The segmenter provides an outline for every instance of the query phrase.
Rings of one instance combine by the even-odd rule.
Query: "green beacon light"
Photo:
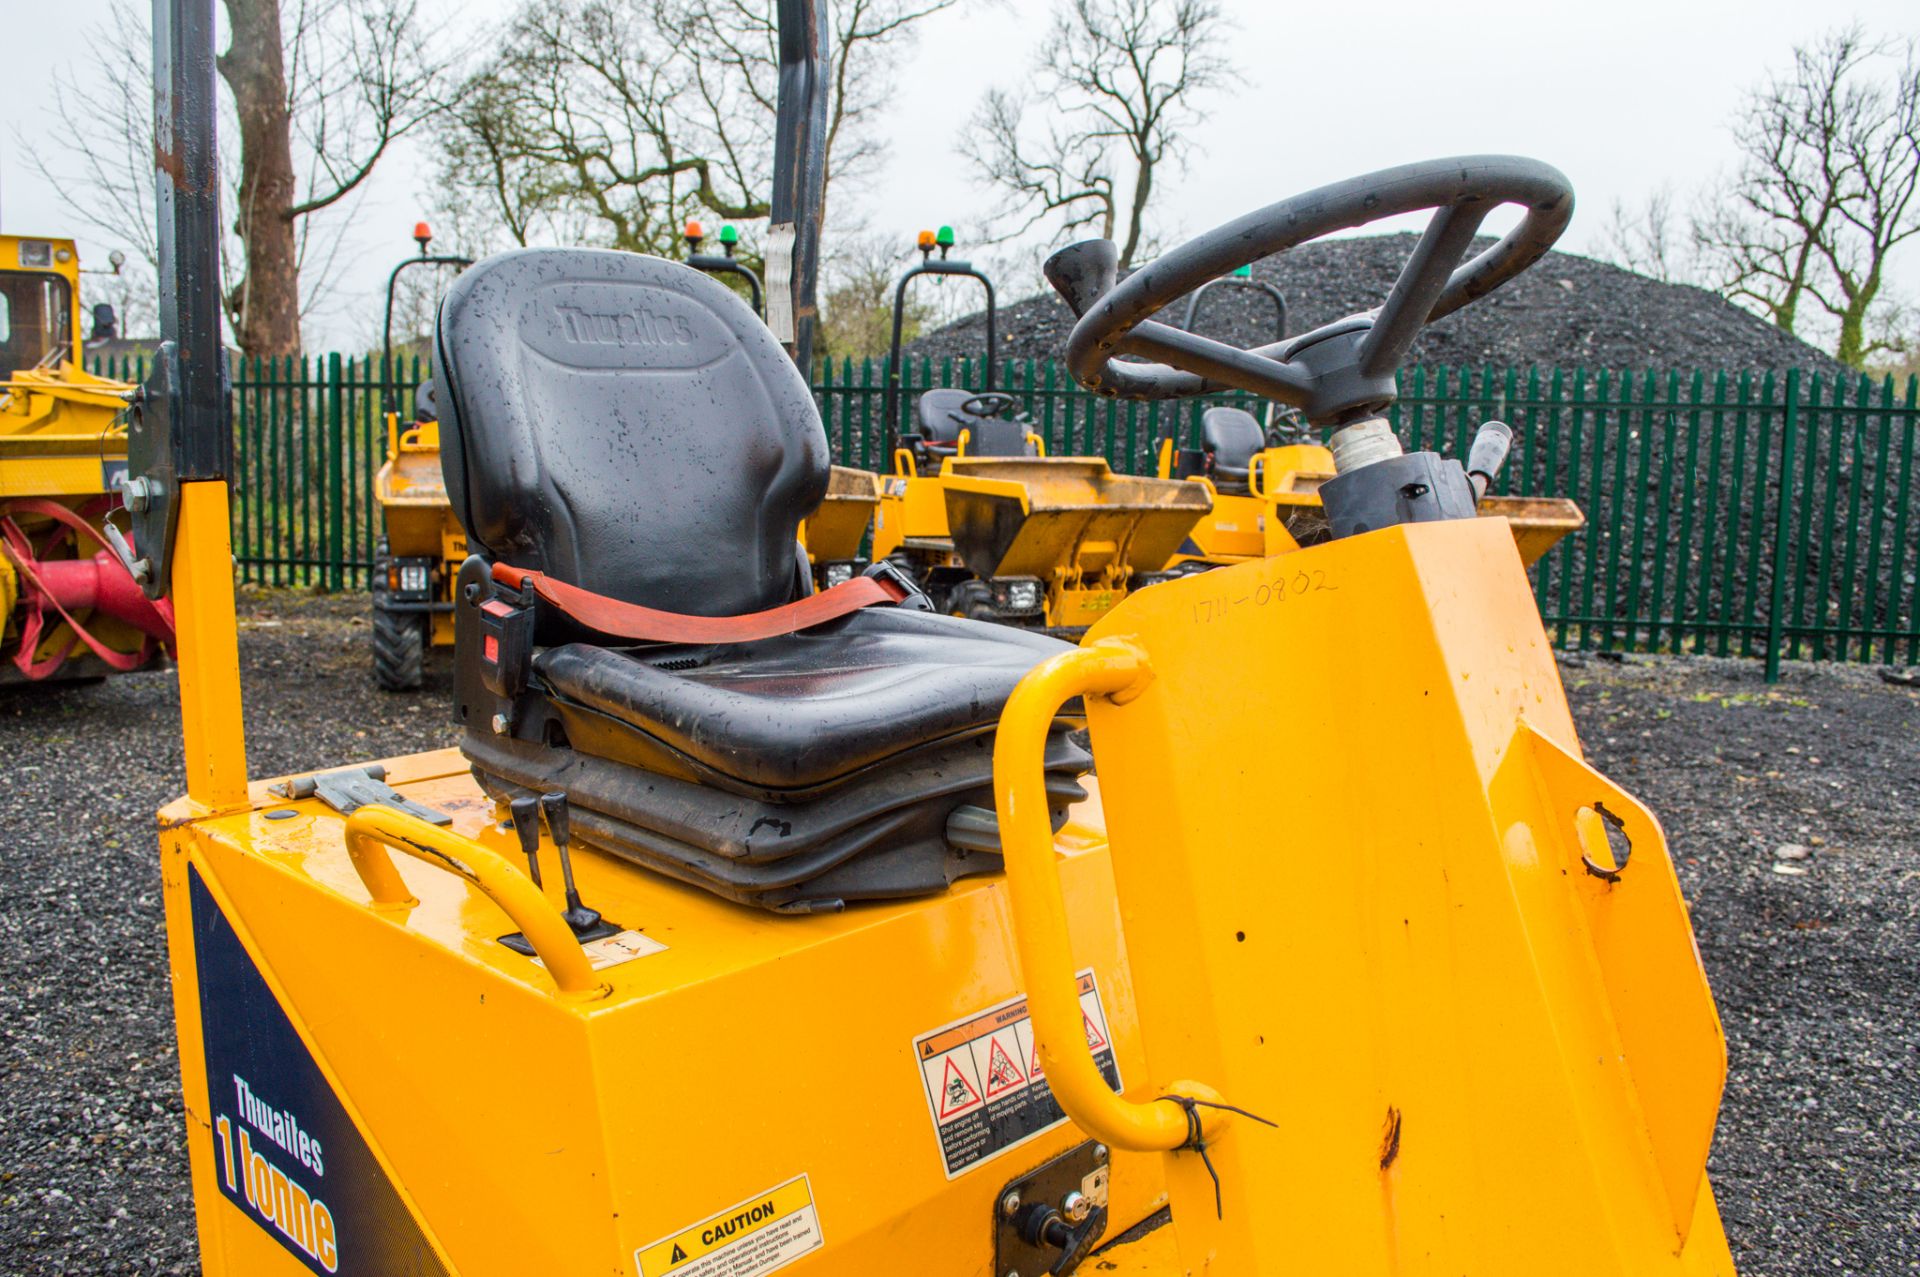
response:
[[[737,228],[731,224],[723,224],[719,234],[719,240],[726,255],[731,258],[735,253],[739,240],[739,234]]]
[[[941,255],[944,259],[955,242],[955,234],[953,228],[949,225],[942,225],[938,230],[936,236],[936,242],[941,251]]]
[[[1232,272],[1234,278],[1251,279],[1253,272],[1251,263],[1247,263],[1242,265]]]

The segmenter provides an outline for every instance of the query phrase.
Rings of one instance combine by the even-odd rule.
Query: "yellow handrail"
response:
[[[352,863],[379,911],[405,910],[418,905],[385,850],[390,848],[454,873],[478,888],[505,912],[527,940],[562,994],[583,1000],[605,996],[611,989],[598,981],[575,936],[560,913],[531,881],[496,853],[469,838],[393,808],[368,804],[351,813],[346,819],[346,844]]]
[[[1054,865],[1054,844],[1043,770],[1046,739],[1059,707],[1076,695],[1107,696],[1119,704],[1140,694],[1153,677],[1142,650],[1124,640],[1106,639],[1053,657],[1026,674],[1007,702],[998,724],[993,763],[995,798],[1018,952],[1037,1049],[1046,1080],[1064,1112],[1090,1135],[1114,1146],[1139,1151],[1168,1151],[1187,1145],[1192,1134],[1186,1109],[1169,1099],[1132,1102],[1112,1092],[1086,1047],[1063,893]],[[1161,1088],[1162,1095],[1180,1095],[1209,1105],[1222,1102],[1218,1092],[1203,1084],[1181,1079]],[[1219,1108],[1196,1109],[1204,1137],[1213,1138],[1230,1117]]]

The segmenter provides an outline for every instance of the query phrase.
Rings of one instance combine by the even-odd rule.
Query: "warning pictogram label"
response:
[[[989,1041],[986,1084],[986,1096],[991,1098],[1025,1084],[1026,1076],[1006,1050],[1006,1040],[1011,1034],[995,1034]]]
[[[916,1038],[914,1046],[948,1178],[953,1177],[1066,1121],[1045,1080],[1024,997],[1017,997]],[[1103,1076],[1117,1092],[1122,1087],[1105,1015],[1091,969],[1077,976],[1086,1042]]]
[[[943,1077],[939,1097],[939,1117],[943,1122],[959,1115],[982,1102],[979,1092],[964,1074],[959,1061],[950,1056],[944,1060]]]
[[[824,1242],[808,1178],[803,1175],[734,1206],[680,1232],[638,1249],[634,1256],[642,1277],[762,1277],[821,1247]]]

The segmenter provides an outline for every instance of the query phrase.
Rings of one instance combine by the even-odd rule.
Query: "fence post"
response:
[[[1785,407],[1781,456],[1780,491],[1774,534],[1772,579],[1765,658],[1765,681],[1770,684],[1779,682],[1781,651],[1785,630],[1783,614],[1788,552],[1787,527],[1791,502],[1793,466],[1800,397],[1800,370],[1790,367],[1785,379]]]
[[[344,587],[344,508],[346,499],[343,467],[344,415],[341,354],[329,353],[327,365],[326,454],[328,504],[327,519],[327,546],[323,579],[329,590],[338,591]]]

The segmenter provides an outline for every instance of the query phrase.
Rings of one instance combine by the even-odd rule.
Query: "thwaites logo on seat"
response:
[[[216,1182],[226,1199],[314,1273],[351,1277],[446,1277],[447,1271],[313,1059],[196,868],[189,867],[189,891],[202,1022]]]
[[[1025,998],[1018,996],[914,1039],[914,1055],[921,1074],[947,1177],[953,1179],[983,1162],[1067,1121],[1048,1085],[1040,1063]],[[1122,1087],[1110,1033],[1093,972],[1085,969],[1077,977],[1085,1045],[1108,1084],[1117,1092]]]
[[[689,318],[683,315],[661,315],[642,307],[601,312],[570,305],[559,305],[555,308],[568,341],[581,344],[654,347],[691,345],[695,339],[695,331]]]

